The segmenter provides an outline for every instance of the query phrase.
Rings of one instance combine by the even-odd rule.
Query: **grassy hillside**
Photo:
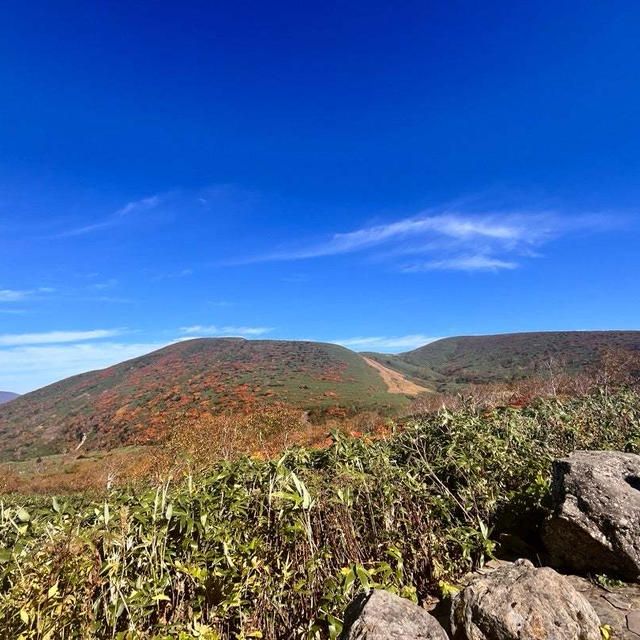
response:
[[[223,338],[185,341],[103,370],[72,377],[23,396],[0,408],[0,459],[17,459],[60,452],[75,446],[85,437],[83,449],[101,448],[150,442],[158,438],[174,417],[190,412],[214,413],[225,411],[245,411],[265,404],[281,402],[313,412],[372,409],[388,412],[397,411],[407,400],[401,395],[389,393],[380,375],[357,354],[337,345],[315,343]]]
[[[397,412],[407,405],[407,397],[401,393],[390,393],[379,371],[368,365],[360,355],[334,344],[225,338],[184,341],[114,367],[69,378],[0,406],[0,460],[17,460],[72,450],[82,441],[82,450],[151,443],[162,437],[169,425],[182,418],[232,412],[248,412],[265,405],[281,403],[309,411],[312,417],[325,413],[338,416],[362,410],[377,410],[384,414]],[[471,383],[507,382],[547,374],[550,361],[555,373],[575,373],[597,365],[606,350],[632,351],[640,355],[640,331],[620,332],[547,332],[447,338],[399,355],[365,354],[430,390],[456,391]]]
[[[531,407],[475,411],[470,409],[416,417],[390,439],[374,441],[338,436],[327,449],[295,449],[272,461],[244,458],[219,463],[181,481],[114,491],[102,496],[32,497],[16,496],[5,498],[0,514],[1,619],[5,638],[206,639],[334,640],[340,632],[342,614],[348,601],[362,587],[379,586],[422,602],[472,568],[493,551],[500,533],[514,527],[519,535],[542,519],[552,460],[577,448],[640,451],[640,396],[633,391],[600,392],[578,398],[537,400]]]
[[[582,332],[541,332],[444,338],[412,351],[396,355],[372,354],[367,355],[417,381],[425,382],[441,391],[452,391],[465,385],[510,381],[548,374],[549,362],[556,373],[575,374],[597,365],[605,351],[630,351],[640,354],[640,331],[586,331]]]

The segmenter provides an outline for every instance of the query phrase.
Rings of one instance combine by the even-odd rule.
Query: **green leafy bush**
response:
[[[516,527],[544,512],[551,460],[576,448],[640,450],[640,396],[631,390],[614,393],[598,392],[574,399],[542,399],[523,409],[505,408],[483,411],[466,408],[413,417],[389,439],[371,442],[334,433],[332,444],[323,450],[292,448],[275,462],[248,458],[220,462],[202,473],[149,488],[117,489],[102,497],[80,495],[62,498],[10,496],[0,506],[0,614],[7,637],[28,639],[43,638],[325,638],[339,635],[343,608],[359,588],[378,585],[419,601],[478,565],[494,552],[493,532]]]

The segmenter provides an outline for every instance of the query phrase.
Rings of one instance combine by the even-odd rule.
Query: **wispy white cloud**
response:
[[[114,278],[110,278],[104,281],[98,282],[92,284],[88,287],[90,290],[101,291],[115,288],[118,284],[118,280]]]
[[[393,222],[366,227],[350,232],[335,234],[325,241],[305,247],[276,252],[262,256],[257,260],[297,260],[344,254],[408,241],[412,241],[411,250],[416,251],[415,239],[421,239],[428,242],[427,249],[434,248],[433,240],[441,238],[459,246],[480,241],[490,243],[494,242],[507,247],[535,244],[550,236],[554,229],[552,218],[548,215],[540,214],[531,215],[515,214],[468,215],[457,213],[433,214],[427,213]]]
[[[413,349],[435,341],[441,339],[438,337],[427,336],[423,334],[411,334],[400,336],[381,336],[355,337],[330,341],[332,342],[350,348],[358,350],[384,350]]]
[[[15,334],[0,334],[0,388],[18,392],[26,392],[75,374],[112,365],[127,359],[141,355],[165,345],[157,343],[140,343],[126,344],[108,340],[126,332],[122,329],[92,329],[83,331],[70,330]]]
[[[11,302],[22,301],[32,293],[30,290],[22,290],[0,289],[0,302]]]
[[[102,339],[116,336],[123,333],[123,329],[95,329],[86,331],[52,331],[40,333],[8,334],[0,334],[0,347],[23,345],[54,344],[77,342]]]
[[[405,273],[440,270],[471,271],[498,271],[516,268],[523,259],[537,256],[536,248],[560,236],[581,231],[600,231],[611,225],[600,216],[587,216],[570,218],[550,212],[528,212],[470,213],[443,208],[425,211],[418,215],[382,224],[371,225],[347,232],[336,233],[322,241],[286,248],[249,259],[244,262],[281,261],[292,261],[343,255],[359,252],[367,252],[374,258],[393,262],[394,268]],[[413,264],[403,264],[402,256],[421,255],[429,258]]]
[[[119,225],[132,215],[152,210],[159,206],[163,202],[163,197],[158,194],[153,196],[130,202],[125,205],[101,221],[86,225],[73,228],[60,233],[55,237],[71,237],[89,234],[111,228]]]
[[[25,345],[0,349],[0,389],[23,393],[33,390],[70,376],[92,370],[100,369],[146,354],[167,344],[150,342],[128,344],[105,341],[103,342],[93,342],[47,345]]]
[[[155,275],[151,277],[151,280],[156,281],[185,278],[194,274],[194,270],[190,268],[184,268],[179,270],[160,274]]]
[[[406,273],[414,273],[428,271],[448,270],[455,271],[491,271],[496,272],[502,270],[511,270],[515,269],[519,266],[517,262],[494,258],[484,255],[468,255],[454,257],[440,260],[428,261],[404,266],[401,270]]]
[[[124,297],[117,296],[98,295],[91,297],[77,298],[84,301],[93,302],[105,303],[124,304],[131,304],[135,302],[133,299]]]
[[[207,326],[199,325],[180,327],[181,333],[191,336],[258,336],[266,334],[272,331],[273,327],[259,327],[237,326],[219,326],[211,325]]]
[[[21,302],[40,294],[50,294],[55,292],[55,289],[50,287],[37,287],[39,288],[27,289],[0,289],[0,303]]]

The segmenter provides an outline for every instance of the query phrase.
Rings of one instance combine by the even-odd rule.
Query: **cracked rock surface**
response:
[[[640,579],[640,455],[610,451],[575,451],[567,457],[554,462],[552,485],[554,512],[546,527],[544,541],[550,555],[552,565],[580,572],[604,573],[621,576],[631,580]]]
[[[598,615],[603,625],[608,624],[612,630],[611,636],[613,640],[640,640],[640,584],[628,584],[607,588],[596,585],[584,578],[577,576],[566,576],[566,578],[574,587],[580,593],[589,601]]]
[[[573,575],[563,575],[564,579],[580,594],[590,603],[600,620],[601,625],[609,625],[610,629],[611,640],[640,640],[640,584],[623,583],[618,586],[605,587],[581,576]],[[494,559],[475,572],[467,574],[462,580],[462,585],[468,585],[479,577],[487,577],[501,567],[510,566],[510,562],[503,560]],[[433,603],[434,608],[438,603]]]
[[[450,615],[451,632],[454,639],[461,640],[601,640],[600,620],[590,603],[561,575],[549,568],[536,568],[529,560],[519,560],[512,564],[507,563],[491,572],[476,578],[454,597]]]

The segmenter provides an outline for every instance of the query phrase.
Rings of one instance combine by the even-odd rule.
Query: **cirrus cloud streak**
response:
[[[181,333],[190,336],[258,336],[271,332],[274,328],[268,327],[231,326],[221,326],[211,325],[207,326],[199,325],[180,327]]]
[[[411,334],[399,336],[374,336],[364,337],[364,336],[341,339],[330,341],[355,350],[369,350],[396,351],[400,349],[404,349],[411,350],[425,345],[440,339],[440,337],[434,337],[421,334]]]
[[[76,342],[101,339],[112,337],[123,333],[123,329],[95,329],[87,331],[52,331],[40,333],[8,334],[0,334],[0,347],[24,345],[53,344]]]
[[[22,345],[0,350],[0,389],[5,389],[20,393],[25,393],[73,375],[104,368],[148,353],[166,345],[166,343],[118,343],[107,341],[107,342],[59,344]]]
[[[535,249],[561,236],[580,231],[596,231],[611,225],[611,219],[600,216],[565,217],[551,212],[468,213],[446,210],[429,210],[415,216],[385,223],[367,226],[353,231],[335,233],[324,240],[309,244],[285,248],[245,260],[244,263],[273,261],[306,260],[366,252],[376,259],[391,262],[394,269],[404,273],[414,273],[430,271],[486,271],[493,272],[516,269],[524,258],[540,257]],[[411,263],[403,262],[403,256],[423,254],[427,259]]]

